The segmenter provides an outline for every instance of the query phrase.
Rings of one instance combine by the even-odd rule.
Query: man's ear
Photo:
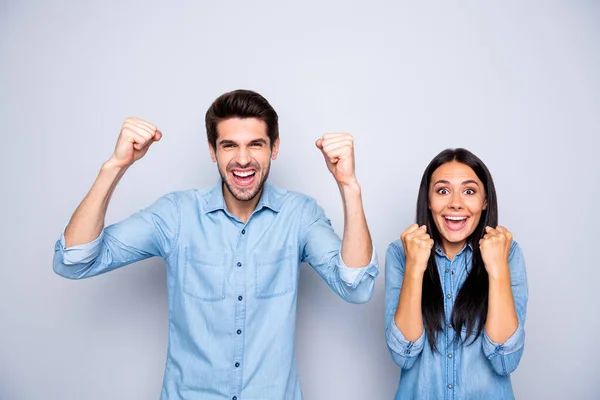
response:
[[[280,138],[277,138],[274,143],[271,150],[272,154],[271,155],[271,159],[274,160],[277,158],[280,142]]]
[[[216,151],[214,147],[212,145],[210,141],[208,141],[208,145],[211,158],[213,162],[216,162],[217,160],[216,155]]]

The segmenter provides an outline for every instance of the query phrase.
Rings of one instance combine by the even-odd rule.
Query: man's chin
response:
[[[261,191],[262,185],[258,187],[250,187],[242,189],[237,187],[231,183],[227,183],[227,188],[230,193],[236,200],[245,202],[253,200]]]
[[[258,194],[258,192],[249,194],[240,194],[232,193],[235,199],[242,202],[248,202],[254,199]]]

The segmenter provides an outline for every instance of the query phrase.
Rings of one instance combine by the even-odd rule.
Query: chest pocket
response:
[[[291,246],[286,246],[275,251],[257,251],[254,256],[255,280],[255,296],[259,299],[265,299],[282,296],[293,291],[294,287],[294,271],[297,267],[297,261],[294,256]]]
[[[187,295],[196,299],[204,301],[219,301],[225,299],[225,269],[227,261],[227,254],[201,250],[193,246],[190,246],[185,248],[185,262],[183,278],[183,292]]]

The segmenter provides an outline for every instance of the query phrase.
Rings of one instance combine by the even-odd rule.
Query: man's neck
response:
[[[225,186],[223,183],[222,187],[223,195],[227,209],[230,213],[238,218],[245,223],[246,223],[255,209],[262,195],[264,188],[252,199],[247,201],[241,201],[235,198]]]

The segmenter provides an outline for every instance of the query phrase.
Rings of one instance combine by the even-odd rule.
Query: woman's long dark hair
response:
[[[465,340],[473,334],[473,342],[481,335],[487,315],[488,303],[488,275],[482,259],[479,247],[479,241],[485,234],[485,226],[497,227],[498,221],[498,213],[496,192],[491,174],[483,162],[471,152],[463,148],[444,150],[435,157],[426,168],[422,178],[418,195],[416,223],[420,226],[427,225],[427,231],[432,237],[436,245],[441,245],[441,237],[433,219],[429,206],[429,188],[432,175],[435,170],[443,164],[454,161],[467,165],[473,170],[484,186],[487,203],[487,209],[482,211],[481,218],[478,225],[474,231],[467,239],[467,243],[472,249],[472,266],[468,275],[455,300],[451,316],[451,323],[455,332],[455,337],[460,341],[462,328],[466,326],[467,332]],[[435,259],[435,245],[432,249],[422,287],[422,308],[423,318],[426,335],[432,350],[437,352],[436,337],[446,325],[444,309],[444,301],[441,283]]]

